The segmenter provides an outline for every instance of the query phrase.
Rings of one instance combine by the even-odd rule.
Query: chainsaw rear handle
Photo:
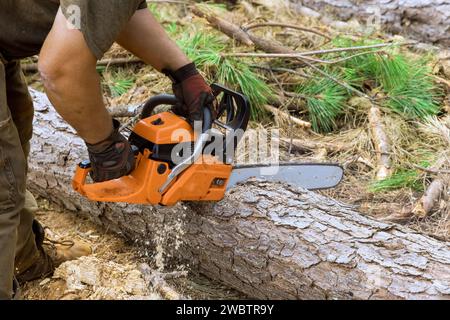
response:
[[[161,105],[169,105],[174,106],[179,103],[178,99],[173,95],[165,94],[161,94],[151,98],[144,104],[143,109],[141,113],[141,119],[147,118],[151,116],[155,108]],[[204,133],[211,129],[213,123],[212,114],[210,109],[205,107],[203,110],[203,123],[202,132]]]

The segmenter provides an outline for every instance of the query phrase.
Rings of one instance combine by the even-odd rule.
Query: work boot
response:
[[[62,263],[78,259],[78,258],[92,254],[92,250],[90,246],[84,242],[78,241],[67,240],[61,241],[57,241],[45,239],[43,247],[48,256],[51,258],[54,268],[59,267]]]
[[[22,284],[31,281],[48,277],[52,275],[55,269],[63,263],[67,261],[75,260],[83,256],[91,255],[92,251],[90,246],[82,242],[68,241],[56,241],[45,238],[45,230],[40,223],[35,220],[33,223],[33,231],[35,235],[37,250],[34,257],[31,258],[35,261],[29,268],[22,272],[19,270],[16,276],[17,281]]]

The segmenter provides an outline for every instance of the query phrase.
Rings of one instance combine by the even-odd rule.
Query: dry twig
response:
[[[391,161],[390,157],[391,151],[390,142],[386,133],[385,126],[383,122],[380,109],[377,106],[373,105],[369,112],[369,121],[371,129],[372,135],[372,139],[376,149],[378,158],[378,164],[376,180],[383,180],[390,176],[392,172],[391,167]]]
[[[294,29],[307,32],[313,33],[317,35],[321,36],[329,40],[332,40],[332,38],[326,34],[317,30],[310,28],[308,28],[291,24],[279,23],[257,23],[249,25],[248,25],[242,28],[246,31],[253,29],[265,27],[278,27]]]
[[[289,121],[291,121],[297,125],[303,128],[310,129],[311,127],[311,123],[297,118],[292,116],[289,114],[272,106],[268,105],[264,105],[264,108],[268,111],[272,113],[277,116],[279,116]]]
[[[118,65],[136,63],[144,63],[142,60],[136,57],[127,57],[125,58],[114,58],[101,60],[97,62],[97,66],[103,66]],[[22,66],[22,70],[27,73],[31,73],[39,71],[38,70],[38,64],[36,63],[32,63],[28,64],[23,64]]]

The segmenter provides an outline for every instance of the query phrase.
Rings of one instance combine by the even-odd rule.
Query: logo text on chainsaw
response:
[[[202,156],[197,159],[191,159],[191,161],[197,163],[216,164],[221,163],[241,165],[266,165],[261,170],[261,175],[269,176],[278,174],[280,159],[279,129],[267,130],[256,130],[250,129],[246,131],[240,129],[232,131],[228,131],[224,133],[216,129],[212,129],[207,132],[209,139],[200,147],[203,149]],[[191,131],[183,129],[177,129],[172,134],[172,141],[176,141],[180,142],[172,149],[171,157],[171,161],[176,165],[184,162],[192,156],[195,150],[193,143],[189,142],[191,138]],[[198,138],[201,134],[201,122],[195,125],[195,131]]]

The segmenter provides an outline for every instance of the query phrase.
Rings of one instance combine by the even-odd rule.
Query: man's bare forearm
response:
[[[69,30],[63,15],[60,11],[56,18],[55,23],[41,51],[39,67],[47,95],[58,112],[69,124],[75,128],[80,136],[88,143],[96,143],[108,137],[112,131],[112,120],[104,105],[101,91],[100,78],[96,70],[96,59],[88,47],[81,32],[77,30]]]
[[[149,11],[145,9],[136,12],[131,19],[128,24],[121,33],[117,41],[120,45],[140,58],[144,61],[152,66],[159,71],[166,69],[174,71],[191,62],[188,58],[176,44],[173,40],[171,40],[165,31]]]

